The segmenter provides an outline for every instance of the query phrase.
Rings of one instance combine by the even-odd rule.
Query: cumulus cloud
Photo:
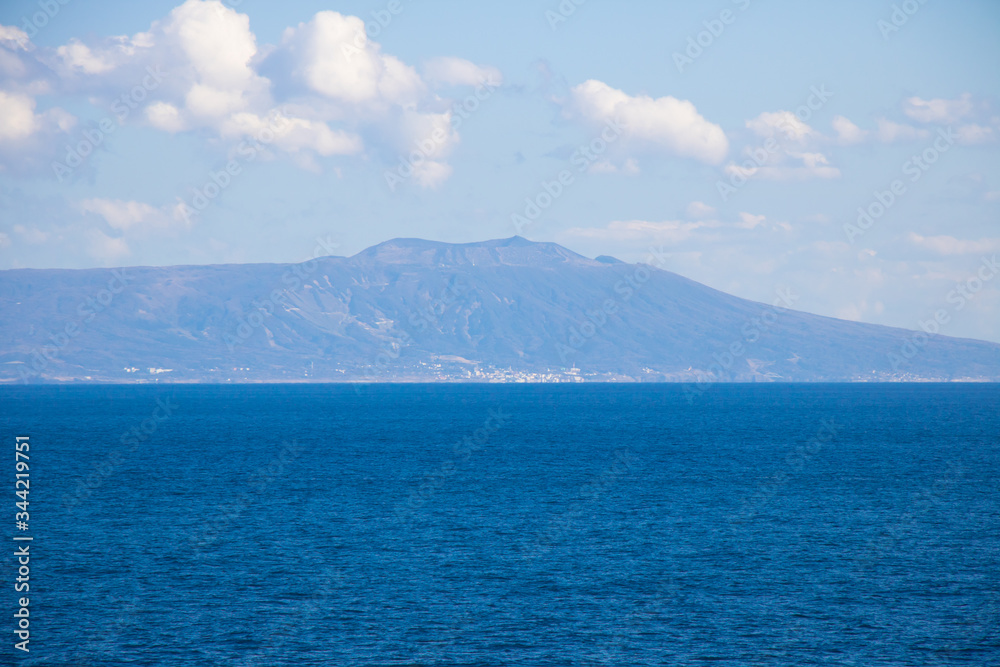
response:
[[[40,121],[34,113],[35,100],[26,95],[15,93],[6,93],[0,90],[0,142],[23,139],[33,134],[40,127]]]
[[[250,30],[248,17],[216,1],[189,0],[174,9],[162,20],[154,22],[149,31],[132,39],[127,48],[115,48],[116,52],[140,49],[140,59],[149,63],[169,63],[163,84],[157,91],[157,99],[148,104],[146,117],[156,128],[171,131],[201,128],[217,129],[235,114],[270,106],[269,81],[255,72],[251,62],[258,53],[255,34]]]
[[[55,151],[65,136],[76,124],[76,118],[61,108],[55,107],[36,114],[36,100],[28,94],[0,89],[0,172],[28,173],[47,165],[46,157]]]
[[[783,140],[800,143],[817,137],[818,133],[812,128],[800,119],[792,111],[778,111],[776,112],[765,112],[753,119],[746,121],[746,127],[758,135],[766,138],[779,137]]]
[[[756,215],[745,212],[741,212],[739,215],[740,221],[735,225],[740,228],[754,229],[759,225],[763,223],[766,218],[766,215]]]
[[[109,252],[113,250],[122,254],[127,254],[127,240],[166,233],[190,225],[190,217],[181,201],[172,206],[157,207],[144,202],[103,198],[89,198],[77,203],[76,208],[85,214],[91,214],[103,219],[107,226],[116,232],[116,236],[107,235],[99,228],[92,228],[101,235],[90,234],[92,248],[95,243]]]
[[[125,239],[120,237],[112,237],[97,229],[90,229],[86,235],[86,248],[89,255],[107,265],[117,263],[120,259],[129,255],[131,251]]]
[[[310,90],[344,106],[363,105],[370,107],[393,105],[416,104],[425,92],[425,85],[414,69],[393,56],[382,53],[380,45],[368,39],[363,21],[356,16],[346,16],[334,11],[320,11],[311,21],[285,30],[276,58],[283,58],[291,66],[291,75]]]
[[[823,135],[803,121],[794,112],[781,110],[773,112],[764,112],[745,122],[746,128],[763,140],[743,148],[741,162],[729,162],[722,171],[733,180],[756,178],[775,180],[804,180],[814,178],[838,178],[841,171],[831,165],[827,157],[819,150],[819,146],[827,141]]]
[[[501,85],[503,77],[499,69],[477,65],[467,60],[454,57],[438,57],[425,62],[423,68],[424,76],[428,82],[437,85],[454,85],[477,86],[485,82],[495,85]]]
[[[828,179],[839,178],[841,174],[839,168],[832,166],[824,154],[816,152],[801,152],[786,150],[771,157],[773,164],[764,163],[759,166],[748,160],[742,164],[730,163],[724,169],[725,174],[731,177],[744,178],[755,178],[778,181],[798,181],[816,178]]]
[[[923,139],[930,136],[930,131],[923,129],[919,129],[909,125],[896,123],[883,118],[877,120],[877,127],[876,136],[878,140],[884,143],[891,143],[899,141],[908,141],[916,139]]]
[[[699,114],[693,103],[668,96],[657,98],[646,96],[631,96],[600,81],[589,80],[572,88],[565,110],[567,116],[578,119],[594,127],[612,123],[620,123],[623,129],[623,144],[632,149],[688,157],[710,164],[719,164],[725,157],[729,148],[726,136],[721,127],[708,121]]]
[[[972,113],[974,108],[971,94],[966,93],[954,100],[938,98],[929,100],[925,100],[918,97],[911,97],[905,100],[903,106],[903,112],[912,119],[921,123],[952,124]]]
[[[444,160],[458,140],[449,100],[436,96],[414,67],[389,54],[367,36],[362,19],[332,11],[320,11],[309,20],[285,30],[278,45],[259,47],[248,16],[218,0],[186,0],[144,31],[130,36],[74,39],[56,48],[35,48],[22,30],[0,25],[0,152],[25,154],[25,147],[10,144],[40,134],[45,127],[66,129],[69,119],[64,111],[35,112],[35,97],[44,91],[83,97],[92,103],[114,109],[121,96],[143,84],[139,99],[130,100],[128,119],[169,133],[202,132],[232,150],[242,141],[255,138],[269,119],[277,114],[285,121],[268,144],[276,154],[286,153],[300,166],[319,169],[316,157],[349,156],[367,152],[393,163],[442,123],[448,126],[443,139],[435,143],[430,160],[415,169],[416,184],[435,188],[452,172]],[[498,69],[446,56],[425,63],[426,76],[433,85],[477,85],[486,79],[498,85],[502,77]],[[166,70],[155,86],[144,86],[149,67]]]
[[[958,138],[958,143],[965,145],[978,145],[995,142],[1000,131],[1000,116],[991,115],[991,105],[986,101],[974,102],[971,95],[967,93],[954,100],[942,99],[923,100],[915,97],[905,101],[904,112],[919,122],[953,126]]]
[[[62,63],[69,71],[87,74],[101,74],[113,70],[117,65],[116,59],[112,53],[92,51],[87,45],[76,39],[72,39],[69,44],[58,47],[56,51]]]
[[[995,128],[976,124],[968,124],[957,127],[956,132],[959,143],[967,145],[972,145],[990,143],[996,139],[997,133]]]
[[[715,208],[700,201],[692,201],[687,207],[685,212],[688,217],[694,219],[706,219],[715,216],[716,212]]]
[[[323,156],[356,154],[363,149],[363,142],[355,133],[339,130],[333,130],[326,123],[292,116],[286,116],[278,112],[265,117],[249,112],[241,112],[233,115],[223,123],[220,132],[224,138],[236,139],[244,136],[263,137],[271,137],[267,143],[292,154],[302,151],[310,150]]]
[[[92,198],[80,202],[80,209],[85,212],[99,215],[107,222],[109,226],[120,231],[126,231],[132,228],[142,226],[163,226],[169,223],[169,219],[161,210],[142,202]]]
[[[22,30],[14,26],[10,26],[0,25],[0,44],[8,48],[15,49],[26,50],[30,42],[28,35]]]
[[[47,242],[51,238],[49,234],[38,229],[18,224],[13,226],[13,231],[21,237],[26,243],[35,245]]]
[[[935,125],[953,127],[959,143],[967,145],[983,144],[995,141],[1000,130],[1000,117],[988,117],[989,105],[985,103],[975,104],[970,93],[966,93],[953,100],[939,98],[926,100],[919,97],[910,97],[902,102],[902,111],[905,116],[922,125]],[[836,116],[831,124],[837,135],[837,142],[842,145],[850,145],[872,140],[883,143],[891,143],[925,140],[933,136],[933,129],[897,122],[883,117],[876,120],[876,129],[871,131],[863,130],[843,116]]]
[[[837,115],[833,118],[832,125],[837,135],[838,144],[847,145],[862,143],[868,136],[868,132],[862,130],[855,124],[845,117]]]

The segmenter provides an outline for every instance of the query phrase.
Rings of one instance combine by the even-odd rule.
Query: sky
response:
[[[209,0],[165,1],[6,0],[0,4],[0,269],[303,261],[320,245],[342,256],[399,236],[463,243],[515,236],[555,242],[589,257],[606,254],[631,262],[666,256],[662,267],[737,296],[771,303],[777,290],[792,290],[797,309],[829,316],[1000,342],[1000,100],[1000,3],[990,0],[632,2],[566,0],[463,3],[428,0],[318,1]]]

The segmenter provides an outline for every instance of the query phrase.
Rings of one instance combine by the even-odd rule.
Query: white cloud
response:
[[[14,26],[10,26],[0,25],[0,44],[12,49],[27,50],[30,44],[30,40],[27,34],[22,30]]]
[[[828,179],[839,178],[841,174],[839,169],[830,165],[828,160],[822,153],[802,153],[787,151],[782,154],[773,157],[778,164],[774,165],[750,166],[731,163],[724,168],[724,172],[730,176],[737,175],[746,178],[755,178],[778,181],[805,180],[816,178]],[[797,160],[802,163],[798,165],[781,164],[791,160]]]
[[[171,11],[163,21],[155,21],[145,39],[154,57],[170,64],[163,87],[157,91],[164,106],[151,104],[146,117],[161,128],[219,127],[234,113],[269,105],[269,81],[256,73],[250,63],[258,53],[255,34],[250,30],[248,15],[241,14],[217,1],[189,0]]]
[[[859,143],[865,140],[868,134],[844,116],[837,116],[833,118],[832,125],[838,136],[838,142],[843,145],[847,145]]]
[[[333,11],[320,11],[311,21],[286,30],[280,48],[290,56],[293,74],[311,90],[331,100],[348,105],[362,105],[373,106],[415,104],[425,93],[425,85],[414,69],[392,56],[382,54],[380,45],[367,39],[363,20],[354,16],[345,16]]]
[[[711,164],[719,164],[728,152],[728,141],[721,127],[708,121],[699,114],[692,102],[668,96],[654,99],[648,96],[630,96],[598,80],[589,80],[572,88],[571,95],[565,110],[568,116],[581,119],[593,127],[599,127],[610,122],[621,122],[623,142],[633,149],[654,151],[696,159]]]
[[[452,173],[453,169],[450,165],[440,162],[432,160],[428,160],[414,166],[413,171],[413,176],[419,184],[423,187],[432,189],[436,188],[449,178]]]
[[[355,154],[363,150],[363,143],[360,137],[352,133],[339,130],[332,130],[325,122],[308,120],[301,118],[274,113],[269,117],[262,117],[252,113],[246,112],[235,114],[222,126],[221,133],[223,137],[234,138],[245,136],[267,136],[265,130],[274,136],[268,143],[292,154],[302,151],[311,150],[323,156]]]
[[[186,65],[194,71],[194,77],[200,85],[220,91],[245,93],[262,82],[250,66],[250,61],[257,54],[256,39],[249,26],[249,17],[234,10],[215,0],[207,2],[189,0],[172,11],[163,23],[156,23],[151,31],[157,38],[161,38],[186,57]]]
[[[117,66],[116,59],[109,53],[94,52],[86,45],[76,39],[72,39],[69,44],[58,47],[56,52],[63,62],[70,70],[82,72],[84,74],[99,74],[111,71]]]
[[[36,245],[47,242],[51,238],[49,234],[35,228],[29,228],[19,224],[13,226],[12,230],[28,243]]]
[[[903,112],[909,117],[921,123],[935,123],[947,125],[954,123],[973,112],[973,105],[970,93],[965,93],[957,99],[949,100],[940,98],[925,100],[918,97],[911,97],[904,101]]]
[[[766,220],[766,215],[756,215],[745,212],[740,212],[739,214],[740,222],[736,223],[736,227],[746,229],[752,230],[762,223]]]
[[[716,212],[715,208],[700,201],[692,201],[687,207],[685,212],[688,217],[694,219],[706,219],[715,216]]]
[[[494,67],[479,66],[467,60],[455,57],[439,57],[428,61],[423,65],[424,77],[433,84],[444,85],[454,85],[477,86],[485,82],[495,86],[501,84],[503,79],[500,70]]]
[[[35,133],[41,127],[40,119],[34,114],[35,100],[27,95],[16,93],[7,93],[0,90],[0,142],[23,139]]]
[[[118,238],[110,237],[102,231],[97,229],[90,229],[87,233],[87,252],[93,257],[107,264],[116,262],[121,258],[127,256],[131,253],[130,249],[124,238]]]
[[[35,113],[36,100],[26,93],[0,90],[0,172],[12,171],[17,174],[26,174],[49,165],[48,157],[64,144],[65,135],[76,125],[76,118],[61,108],[54,107],[41,113]]]
[[[1000,252],[1000,238],[985,238],[977,240],[962,240],[946,235],[927,237],[911,232],[908,237],[911,243],[942,255],[958,255]]]
[[[219,0],[186,0],[144,31],[131,36],[73,39],[58,48],[36,49],[18,28],[0,26],[0,76],[26,78],[31,71],[41,79],[4,87],[0,101],[0,157],[13,164],[27,155],[47,165],[56,158],[54,145],[48,151],[6,147],[5,143],[41,134],[42,125],[67,120],[65,112],[34,113],[34,97],[41,92],[83,96],[94,105],[109,107],[123,121],[112,102],[142,84],[146,91],[127,119],[170,133],[206,131],[222,140],[219,147],[231,151],[243,140],[254,139],[279,108],[285,121],[268,145],[276,153],[286,153],[302,168],[321,170],[316,158],[371,153],[393,165],[441,127],[445,133],[426,153],[427,161],[416,168],[414,182],[425,187],[436,187],[454,171],[445,161],[459,139],[449,107],[452,102],[432,93],[414,67],[383,51],[381,46],[367,37],[362,18],[321,10],[309,20],[285,30],[278,45],[259,48],[248,17]],[[446,56],[425,63],[425,72],[435,85],[479,85],[485,78],[497,86],[503,79],[498,69]],[[163,78],[146,87],[149,68],[163,67]],[[25,50],[24,59],[11,49]]]
[[[929,131],[922,129],[918,129],[912,126],[896,123],[880,117],[878,120],[878,128],[876,134],[878,140],[884,143],[890,143],[898,141],[906,141],[926,138],[930,136]]]
[[[121,244],[126,243],[123,236],[152,231],[160,231],[189,225],[189,220],[180,202],[177,206],[158,208],[142,202],[99,198],[90,198],[79,202],[78,207],[80,211],[97,215],[104,219],[108,226],[122,233]],[[110,239],[115,242],[120,239]]]
[[[640,173],[641,171],[638,161],[634,158],[627,158],[620,166],[608,160],[598,160],[591,164],[587,169],[588,173],[604,174],[605,173],[623,173],[629,175],[635,175]]]
[[[111,228],[125,231],[135,226],[152,225],[158,226],[165,223],[166,217],[162,211],[142,202],[92,198],[80,202],[81,211],[97,214],[104,218]]]
[[[10,237],[6,233],[0,232],[0,248],[2,248],[10,246]]]
[[[185,124],[181,116],[180,110],[172,104],[161,101],[157,101],[152,103],[146,107],[145,113],[148,121],[154,128],[171,133],[181,132],[185,128]]]
[[[802,142],[817,137],[818,133],[796,116],[792,111],[778,111],[776,112],[765,112],[753,119],[746,121],[746,127],[761,137],[775,137],[787,141]]]
[[[967,145],[983,144],[991,142],[996,139],[996,132],[994,128],[975,124],[967,124],[959,127],[955,130],[959,143]]]
[[[755,134],[767,140],[762,144],[746,145],[741,152],[745,158],[741,163],[731,162],[724,167],[723,172],[731,177],[756,178],[771,180],[803,180],[815,178],[837,178],[841,175],[839,169],[830,165],[828,158],[815,148],[826,140],[822,135],[789,111],[764,112],[745,122],[746,127]]]

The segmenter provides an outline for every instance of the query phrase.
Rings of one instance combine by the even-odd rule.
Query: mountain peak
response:
[[[591,264],[595,262],[552,242],[536,242],[516,235],[508,238],[469,243],[450,243],[412,238],[396,238],[365,249],[350,259],[354,262],[376,262],[384,264],[404,264],[424,266],[457,265],[471,264],[475,265],[548,266],[559,264]]]

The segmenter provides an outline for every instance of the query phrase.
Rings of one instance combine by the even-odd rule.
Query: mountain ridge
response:
[[[770,305],[742,299],[648,264],[630,264],[605,256],[593,260],[557,245],[513,237],[477,243],[454,244],[418,239],[392,239],[348,257],[329,255],[298,263],[217,264],[105,269],[11,269],[0,273],[0,382],[268,381],[559,380],[728,381],[1000,380],[1000,344],[934,335],[908,355],[920,335],[912,331],[794,311],[794,294]]]

